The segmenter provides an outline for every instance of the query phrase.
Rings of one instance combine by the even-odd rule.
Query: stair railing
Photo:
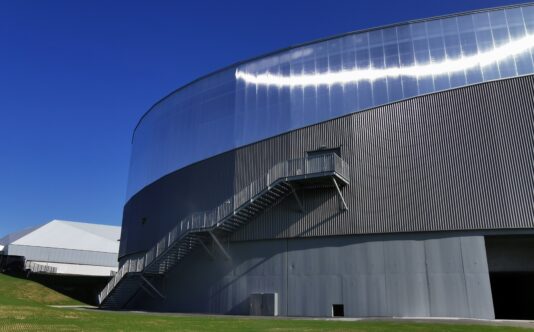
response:
[[[259,194],[277,182],[287,178],[300,176],[304,177],[324,173],[335,173],[348,182],[349,178],[349,169],[347,163],[333,152],[323,154],[288,160],[278,163],[271,167],[265,175],[253,181],[234,195],[212,210],[194,213],[184,218],[167,234],[142,256],[126,260],[112,279],[99,295],[100,304],[108,296],[113,289],[127,273],[141,272],[168,249],[172,245],[190,232],[216,227],[218,223],[226,218],[243,205],[254,199]]]

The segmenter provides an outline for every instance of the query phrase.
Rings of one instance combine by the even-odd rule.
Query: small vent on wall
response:
[[[332,317],[344,317],[344,305],[342,304],[333,304],[332,307]]]
[[[278,293],[257,293],[253,294],[250,294],[249,301],[250,311],[250,315],[255,316],[278,316]]]

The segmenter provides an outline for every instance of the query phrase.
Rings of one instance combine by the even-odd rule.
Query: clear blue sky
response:
[[[339,33],[408,20],[513,3],[505,0],[463,0],[295,1],[135,1],[48,1],[0,0],[0,236],[15,230],[45,222],[53,218],[120,225],[126,189],[132,131],[141,115],[156,101],[171,91],[197,77],[237,61],[288,46]]]

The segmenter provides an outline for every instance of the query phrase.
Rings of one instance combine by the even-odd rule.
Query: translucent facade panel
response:
[[[404,24],[350,34],[282,51],[233,66],[201,79],[177,91],[158,103],[141,120],[134,134],[127,198],[164,175],[211,156],[303,127],[370,108],[416,96],[498,79],[534,74],[534,5],[524,5],[477,12]]]

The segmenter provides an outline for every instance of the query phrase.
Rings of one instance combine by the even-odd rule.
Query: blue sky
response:
[[[503,0],[445,1],[432,0],[378,1],[201,1],[42,1],[0,1],[0,235],[54,219],[63,219],[120,225],[125,195],[129,162],[131,134],[139,118],[153,103],[173,90],[197,77],[237,61],[288,46],[335,34],[413,19],[515,3]]]

